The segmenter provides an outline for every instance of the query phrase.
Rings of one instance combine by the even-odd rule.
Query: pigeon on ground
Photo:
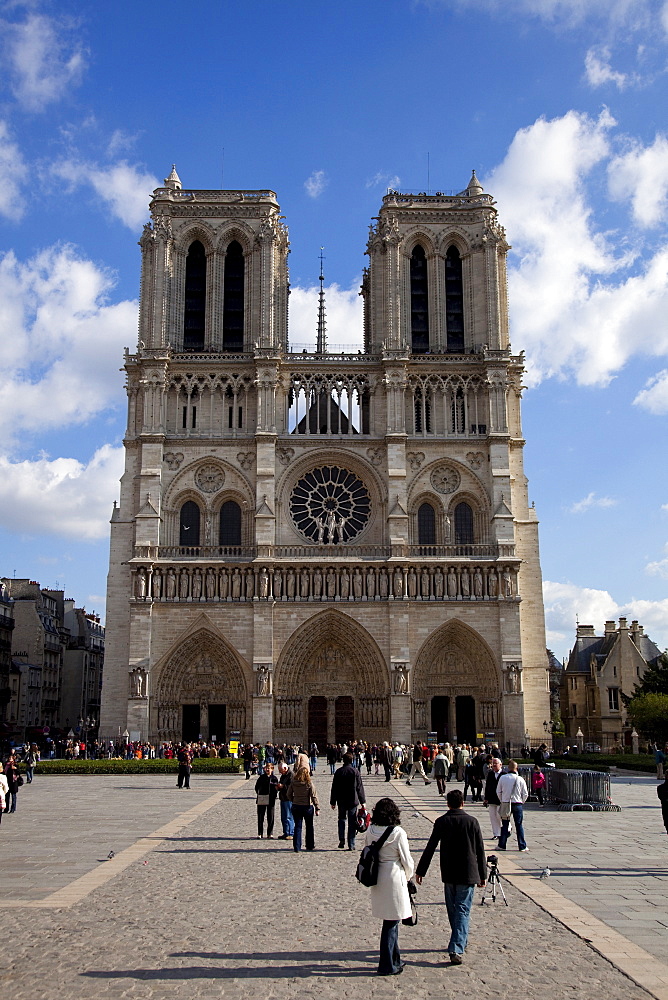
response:
[[[540,876],[541,881],[542,880],[546,880],[550,877],[551,873],[551,870],[547,866],[542,872]]]
[[[115,853],[112,849],[107,856],[108,860],[114,859]]]

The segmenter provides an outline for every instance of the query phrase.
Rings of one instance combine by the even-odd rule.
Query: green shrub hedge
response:
[[[178,770],[178,761],[174,759],[121,760],[117,759],[85,760],[58,760],[41,761],[35,768],[35,772],[40,775],[57,774],[99,775],[104,774],[176,774]],[[232,758],[195,758],[193,762],[193,773],[216,774],[227,773],[238,774],[241,768],[239,760]]]

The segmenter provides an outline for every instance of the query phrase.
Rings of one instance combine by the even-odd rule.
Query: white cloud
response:
[[[118,481],[123,471],[123,448],[105,445],[97,450],[87,465],[71,458],[55,458],[41,457],[34,460],[12,461],[5,456],[0,456],[0,504],[3,514],[3,526],[11,532],[29,535],[49,534],[88,540],[100,539],[106,535],[113,501],[119,494]]]
[[[649,26],[655,14],[656,0],[518,0],[510,6],[503,0],[456,0],[460,7],[473,7],[478,11],[487,10],[493,13],[516,18],[520,15],[525,14],[557,26],[572,28],[590,20],[603,21],[612,27],[630,26],[633,30]],[[450,4],[452,0],[426,0],[432,5]]]
[[[401,182],[398,175],[382,172],[378,172],[367,180],[365,186],[368,189],[381,186],[387,189],[396,190],[400,187]]]
[[[597,497],[595,492],[591,492],[581,500],[574,503],[567,509],[572,514],[582,513],[592,508],[607,508],[615,506],[618,502],[614,499],[609,497]]]
[[[640,226],[651,227],[665,221],[668,214],[668,140],[665,135],[658,134],[650,146],[644,147],[638,142],[633,143],[632,147],[622,155],[615,157],[608,166],[608,183],[611,196],[615,201],[624,201],[630,199],[634,218]]]
[[[5,67],[8,72],[11,90],[18,101],[27,110],[35,112],[42,111],[51,103],[60,99],[74,86],[78,84],[86,65],[85,51],[74,35],[74,28],[61,21],[36,13],[28,13],[24,22],[1,21],[0,27],[5,55]]]
[[[660,576],[663,579],[668,579],[668,544],[664,545],[664,550],[667,556],[660,560],[649,562],[645,567],[645,571],[650,575]],[[664,505],[661,509],[668,510],[668,505]]]
[[[654,601],[632,598],[628,602],[620,604],[606,591],[583,587],[570,583],[558,583],[544,580],[543,588],[547,633],[547,645],[555,650],[560,658],[573,647],[576,634],[576,619],[582,624],[594,625],[597,634],[602,634],[604,622],[625,616],[630,620],[636,620],[643,626],[647,635],[662,649],[668,644],[668,599]]]
[[[644,389],[639,392],[632,402],[637,405],[656,415],[662,415],[668,413],[668,369],[663,369],[648,380]]]
[[[668,328],[664,320],[668,309],[668,246],[659,247],[651,257],[636,260],[628,249],[627,234],[598,233],[587,181],[595,185],[600,172],[596,170],[611,154],[610,134],[616,124],[606,110],[596,119],[571,110],[562,117],[548,121],[542,118],[516,134],[503,161],[483,183],[499,202],[500,214],[514,248],[509,261],[509,277],[513,347],[527,351],[527,381],[534,385],[549,376],[572,376],[582,385],[605,385],[635,353],[668,354]]]
[[[363,306],[358,283],[349,289],[342,289],[335,283],[325,288],[328,350],[333,351],[339,347],[347,349],[363,349]],[[290,309],[289,324],[291,349],[298,351],[305,349],[312,351],[316,345],[319,288],[315,287],[305,288],[293,287],[290,294]]]
[[[619,90],[623,90],[628,84],[628,78],[626,74],[613,70],[610,63],[610,49],[604,46],[599,48],[590,48],[587,52],[585,58],[585,72],[588,83],[593,87],[598,87],[612,82]]]
[[[4,440],[24,432],[44,431],[85,421],[108,408],[120,405],[122,400],[120,367],[123,347],[136,342],[137,302],[109,303],[107,296],[113,286],[112,276],[76,253],[72,247],[55,246],[44,250],[26,262],[20,262],[11,251],[0,258],[0,341],[3,345],[3,364],[0,370],[0,412],[12,415],[11,423],[4,426]]]
[[[153,190],[159,186],[158,179],[140,168],[123,161],[106,167],[74,160],[62,160],[50,166],[46,180],[52,185],[54,175],[70,184],[73,188],[82,185],[90,185],[98,196],[111,210],[114,216],[131,229],[135,230],[148,218],[148,203]]]
[[[310,197],[315,199],[322,193],[328,182],[326,175],[324,170],[320,169],[313,172],[304,183],[305,190]]]
[[[17,221],[23,216],[25,205],[22,190],[23,185],[27,177],[27,168],[24,162],[20,149],[11,136],[8,126],[4,121],[0,121],[0,176],[2,180],[0,187],[0,214],[13,221]]]
[[[663,6],[660,17],[661,23],[665,32],[668,36],[668,0],[666,1]]]

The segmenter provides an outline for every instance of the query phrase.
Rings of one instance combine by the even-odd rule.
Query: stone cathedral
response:
[[[369,231],[363,285],[364,349],[348,353],[327,352],[322,279],[315,351],[291,350],[288,323],[288,234],[273,191],[184,190],[175,169],[151,199],[151,221],[143,230],[138,349],[126,355],[128,418],[120,504],[112,512],[106,654],[100,734],[109,738],[127,729],[132,739],[230,738],[299,742],[407,740],[437,732],[439,738],[524,743],[524,733],[541,734],[549,703],[536,512],[528,503],[520,414],[523,362],[509,344],[505,235],[492,198],[473,175],[467,188],[456,195],[387,193]]]

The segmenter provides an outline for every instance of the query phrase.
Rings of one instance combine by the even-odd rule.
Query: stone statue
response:
[[[324,533],[327,526],[326,520],[324,516],[316,519],[316,523],[318,531],[317,539],[317,543],[320,545],[324,544]]]
[[[467,569],[463,569],[461,573],[460,582],[461,589],[461,593],[464,598],[468,598],[470,595],[470,580],[469,573]]]
[[[280,600],[282,596],[282,573],[280,569],[275,569],[273,575],[273,596],[276,601]]]
[[[353,591],[355,599],[358,600],[362,598],[364,581],[361,573],[359,567],[357,567],[353,577]]]
[[[341,600],[348,600],[350,592],[350,574],[348,569],[344,567],[341,572],[340,577],[340,596]]]
[[[422,599],[429,599],[430,595],[430,579],[428,569],[424,567],[421,574],[421,593]]]
[[[367,596],[368,600],[373,600],[375,597],[375,574],[373,568],[368,568],[366,576],[366,584]]]
[[[481,571],[479,568],[476,568],[473,578],[473,589],[475,598],[479,599],[483,597],[483,579]]]
[[[447,581],[448,597],[452,598],[456,598],[457,594],[457,576],[455,571],[453,567],[451,567],[448,573]]]
[[[200,600],[202,593],[202,576],[200,570],[196,569],[193,575],[192,582],[192,596],[193,600]]]
[[[384,568],[381,568],[379,576],[379,594],[382,599],[388,599],[389,590],[388,579],[387,574]]]
[[[498,584],[496,572],[493,570],[491,570],[488,577],[488,593],[490,598],[497,598],[497,585]]]
[[[223,569],[220,573],[219,589],[221,600],[226,600],[228,596],[229,590],[229,578],[227,570]]]
[[[286,592],[288,599],[292,600],[295,596],[295,573],[292,567],[290,567],[287,572],[286,587]]]
[[[437,567],[434,576],[434,595],[438,600],[442,600],[444,595],[444,576],[440,567]]]
[[[173,568],[170,567],[167,572],[165,588],[166,590],[166,598],[173,599],[176,595],[176,577]]]
[[[206,575],[206,595],[208,600],[213,600],[216,594],[216,576],[212,568],[208,568]]]
[[[246,575],[246,600],[252,600],[254,596],[255,592],[255,580],[253,570],[249,569]]]
[[[397,665],[395,670],[394,687],[395,694],[406,694],[408,689],[407,676],[407,672],[404,665]]]
[[[407,581],[408,598],[415,599],[417,595],[417,575],[413,566],[411,566],[408,572]]]
[[[152,577],[152,595],[154,599],[160,599],[162,594],[162,577],[159,571],[154,571]]]
[[[181,599],[187,599],[189,592],[189,576],[185,570],[180,573],[179,588],[179,594]]]
[[[512,694],[520,694],[520,669],[518,663],[508,663],[506,671],[506,692]]]
[[[146,598],[147,588],[147,580],[145,571],[142,567],[138,572],[136,576],[135,587],[135,595],[138,599],[142,600]]]
[[[328,542],[330,545],[335,543],[335,535],[338,526],[335,511],[329,511],[326,522],[328,537]]]
[[[393,592],[395,599],[402,599],[404,588],[403,573],[401,569],[396,567],[393,576]]]
[[[264,663],[258,667],[257,674],[257,692],[258,696],[267,697],[270,693],[270,683],[269,668]]]
[[[260,599],[267,599],[269,592],[269,578],[267,568],[263,567],[260,573],[259,580],[259,595]]]
[[[232,577],[232,599],[240,599],[241,595],[241,576],[238,568],[235,568]]]
[[[300,595],[302,599],[308,599],[309,595],[309,574],[307,568],[302,568],[300,575]]]
[[[130,680],[131,698],[140,698],[144,697],[144,686],[146,678],[145,672],[140,668],[135,668],[130,671]]]
[[[327,597],[333,599],[336,595],[336,576],[334,570],[330,567],[327,573]]]
[[[505,568],[503,575],[504,592],[506,597],[513,597],[513,583],[512,576],[509,569]]]
[[[323,584],[322,574],[319,566],[315,571],[313,575],[313,598],[320,599],[322,595],[322,582]]]

